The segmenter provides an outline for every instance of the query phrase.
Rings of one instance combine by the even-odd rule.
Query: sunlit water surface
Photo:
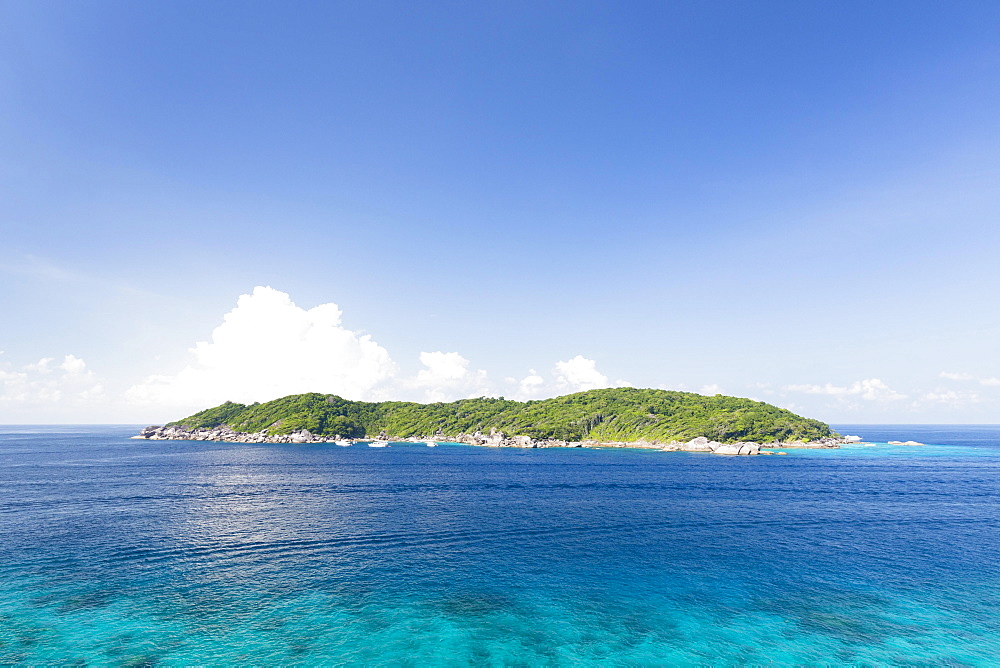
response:
[[[740,663],[996,664],[1000,646],[1000,427],[842,426],[840,431],[882,441],[912,439],[935,444],[923,447],[863,446],[776,456],[731,458],[703,454],[610,450],[529,450],[395,444],[390,448],[129,441],[136,427],[0,427],[0,664],[188,665],[192,664],[521,665]]]

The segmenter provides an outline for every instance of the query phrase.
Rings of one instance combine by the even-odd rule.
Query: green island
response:
[[[520,445],[533,448],[541,444],[618,443],[666,444],[709,439],[716,444],[752,442],[765,443],[815,443],[839,438],[827,424],[760,401],[721,395],[709,396],[684,392],[633,388],[595,389],[549,399],[520,402],[501,398],[474,398],[445,403],[381,402],[350,401],[334,395],[307,393],[249,405],[228,402],[160,427],[148,427],[139,438],[196,438],[200,440],[241,440],[289,442],[292,435],[308,435],[307,441],[379,437],[394,440],[431,438],[491,445]],[[501,435],[488,444],[485,434]],[[483,442],[469,441],[472,434]]]

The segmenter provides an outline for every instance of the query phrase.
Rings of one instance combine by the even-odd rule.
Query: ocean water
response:
[[[0,664],[122,665],[604,665],[725,664],[996,665],[1000,652],[1000,427],[837,426],[839,431],[881,441],[914,439],[927,447],[865,446],[764,457],[730,458],[706,454],[611,450],[497,450],[454,445],[393,444],[391,448],[132,441],[136,427],[0,427]]]

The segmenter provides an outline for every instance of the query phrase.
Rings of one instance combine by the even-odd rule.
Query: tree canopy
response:
[[[360,438],[385,432],[393,437],[448,436],[498,429],[509,435],[523,435],[538,439],[618,441],[686,441],[701,435],[720,442],[813,440],[833,435],[829,425],[763,402],[721,395],[710,396],[672,391],[631,388],[612,388],[587,391],[544,400],[522,402],[497,398],[466,399],[448,403],[376,402],[350,401],[335,395],[312,393],[292,395],[264,403],[247,405],[228,402],[172,423],[189,429],[227,426],[235,431],[249,433],[267,430],[268,434],[284,434],[304,429],[318,435]]]

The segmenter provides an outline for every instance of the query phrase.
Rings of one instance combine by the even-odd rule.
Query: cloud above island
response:
[[[458,353],[437,351],[420,353],[419,358],[423,368],[412,378],[396,378],[394,382],[381,390],[387,400],[404,398],[425,402],[440,402],[493,394],[489,384],[488,374],[484,369],[470,369],[470,362]]]
[[[212,331],[209,340],[197,342],[189,351],[189,361],[175,373],[153,375],[127,389],[126,396],[131,403],[188,409],[203,408],[229,400],[242,403],[261,402],[292,394],[312,391],[335,394],[357,400],[409,400],[425,402],[446,401],[479,396],[509,396],[521,399],[538,398],[604,387],[630,385],[625,381],[610,382],[593,360],[580,355],[556,362],[547,379],[533,370],[522,380],[507,378],[496,381],[457,352],[436,351],[419,353],[421,368],[411,375],[404,375],[388,351],[368,334],[361,334],[343,327],[341,309],[333,302],[306,309],[295,304],[287,293],[259,285],[249,294],[240,295],[236,307],[223,316],[223,322]]]
[[[906,395],[898,392],[889,387],[885,382],[877,378],[871,378],[856,381],[846,386],[839,386],[828,383],[821,385],[810,384],[796,385],[787,385],[783,389],[789,392],[826,395],[844,398],[856,398],[868,401],[884,402],[905,399]]]
[[[345,327],[342,309],[332,301],[308,308],[297,305],[287,293],[260,285],[237,299],[234,305],[202,339],[163,357],[176,360],[174,368],[165,368],[143,378],[119,378],[96,373],[79,355],[67,354],[14,360],[0,350],[0,419],[13,423],[28,423],[75,422],[143,422],[174,418],[231,400],[243,403],[264,402],[286,395],[313,391],[369,401],[443,402],[482,396],[534,400],[600,388],[634,385],[623,379],[613,380],[594,359],[574,352],[553,363],[526,369],[523,374],[493,374],[460,352],[430,348],[409,359],[397,359],[370,334]],[[870,420],[888,409],[923,420],[997,402],[1000,382],[994,374],[945,371],[923,380],[898,389],[880,378],[789,384],[763,383],[741,386],[675,382],[658,388],[746,396],[763,395],[765,401],[829,421],[863,418]]]
[[[519,380],[512,378],[504,379],[505,395],[521,401],[539,399],[596,389],[615,387],[632,387],[632,383],[620,379],[613,382],[604,374],[598,370],[596,361],[577,354],[569,359],[556,362],[547,377],[534,369],[530,369],[525,377]]]
[[[326,303],[307,310],[297,306],[287,294],[269,287],[258,286],[251,293],[240,296],[234,309],[224,315],[222,323],[212,332],[210,340],[197,342],[190,350],[191,361],[177,373],[152,376],[128,390],[127,397],[135,402],[171,406],[209,406],[228,400],[246,403],[309,391],[334,392],[351,399],[365,398],[377,386],[395,375],[397,368],[387,350],[372,340],[371,335],[360,335],[341,326],[342,311],[335,303]]]

